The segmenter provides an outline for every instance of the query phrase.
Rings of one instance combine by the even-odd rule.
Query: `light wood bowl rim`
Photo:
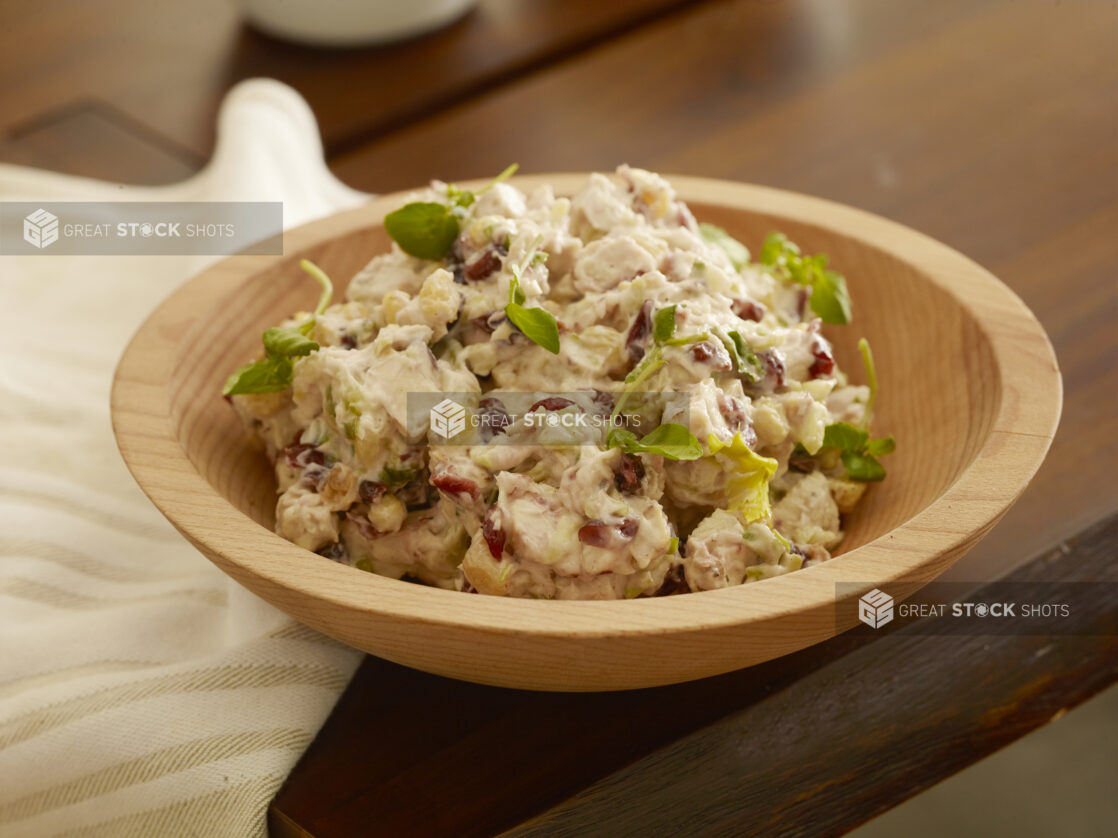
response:
[[[285,591],[347,614],[361,612],[493,636],[526,635],[582,639],[694,633],[786,618],[796,612],[834,607],[837,583],[909,584],[914,588],[932,579],[989,530],[1022,492],[1042,462],[1058,424],[1063,393],[1056,357],[1042,327],[1020,298],[984,268],[942,243],[893,221],[829,200],[762,186],[696,177],[667,175],[682,198],[781,217],[821,227],[889,253],[915,267],[964,306],[986,331],[1000,375],[1002,397],[991,430],[971,464],[937,500],[907,521],[839,559],[757,584],[679,596],[625,601],[537,601],[469,595],[379,577],[311,555],[257,524],[230,504],[197,471],[172,432],[168,378],[174,360],[167,327],[181,322],[184,306],[200,315],[222,301],[197,293],[218,272],[249,277],[281,261],[296,262],[307,248],[361,228],[378,225],[385,212],[401,204],[406,192],[393,193],[285,233],[285,256],[230,257],[186,282],[148,317],[129,343],[114,374],[111,419],[123,458],[140,486],[174,526],[235,579],[258,593]],[[560,194],[586,181],[587,173],[558,173],[516,177],[513,182],[524,188],[550,182]],[[1037,356],[1021,357],[1018,349],[1022,340],[1044,346]],[[330,634],[328,613],[312,622]],[[160,457],[145,456],[146,446],[159,442]],[[168,482],[169,469],[179,479]]]

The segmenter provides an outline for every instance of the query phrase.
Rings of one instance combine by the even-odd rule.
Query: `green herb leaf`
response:
[[[840,449],[840,456],[849,477],[854,480],[866,482],[881,481],[886,475],[886,471],[876,458],[893,452],[896,447],[895,441],[891,436],[870,441],[868,432],[844,422],[830,424],[825,428],[823,446]]]
[[[865,430],[855,427],[845,422],[839,422],[828,425],[825,429],[823,443],[823,447],[835,447],[846,450],[863,451],[869,440],[869,435]]]
[[[886,475],[885,469],[872,454],[843,450],[841,456],[842,461],[849,477],[854,480],[862,482],[874,482],[883,480]]]
[[[515,273],[510,279],[509,294],[509,302],[521,305],[526,301],[525,295],[519,284],[519,279]]]
[[[291,385],[293,367],[290,358],[267,356],[260,360],[243,366],[231,375],[223,387],[223,395],[259,394],[284,390]]]
[[[764,241],[759,259],[761,264],[772,267],[781,267],[787,264],[789,258],[798,258],[800,254],[800,249],[783,234],[778,232],[771,232]]]
[[[514,302],[506,306],[505,311],[510,321],[528,338],[548,351],[554,354],[559,354],[560,346],[558,328],[556,318],[549,312],[541,308],[526,308],[521,304]]]
[[[731,359],[733,365],[733,369],[737,371],[740,361],[740,354],[737,346],[729,334],[719,327],[715,327],[712,331],[723,345]]]
[[[626,376],[624,380],[625,384],[635,384],[641,382],[664,364],[660,351],[659,346],[654,344],[645,354],[640,361]]]
[[[397,488],[405,485],[412,481],[416,475],[416,469],[410,467],[396,468],[389,466],[384,466],[379,474],[380,481],[390,488]]]
[[[759,381],[763,375],[763,367],[753,350],[738,331],[725,332],[719,328],[714,328],[714,333],[726,349],[734,365],[734,369],[751,382]]]
[[[513,176],[518,170],[518,163],[512,163],[494,178],[491,182],[481,189],[479,195],[488,191],[498,184],[507,180]]]
[[[685,346],[694,344],[709,340],[711,336],[707,331],[686,336],[676,337],[663,341],[662,346]]]
[[[869,397],[865,411],[863,425],[868,430],[871,424],[878,388],[878,381],[874,359],[870,345],[867,339],[863,337],[858,341],[858,348],[863,360],[869,389]]]
[[[662,343],[672,338],[675,330],[675,318],[676,306],[672,305],[658,310],[654,316],[653,321],[653,338],[656,343]]]
[[[673,554],[677,552],[679,548],[679,537],[672,536],[669,541],[669,546],[667,552],[669,554]]]
[[[779,232],[772,232],[765,238],[759,261],[776,274],[788,280],[811,287],[811,310],[826,323],[840,325],[848,323],[852,320],[851,303],[845,280],[841,275],[826,268],[828,258],[824,255],[804,256],[798,247]]]
[[[607,449],[616,448],[620,448],[627,453],[634,453],[634,447],[639,445],[639,438],[631,431],[627,429],[619,427],[613,427],[607,435],[606,444]]]
[[[876,456],[881,456],[890,454],[894,452],[896,448],[895,439],[891,436],[872,440],[867,444],[865,449],[867,453]]]
[[[447,197],[452,207],[465,209],[471,206],[475,201],[477,196],[472,191],[460,189],[455,184],[447,184]],[[504,170],[476,194],[483,194],[491,189],[496,185],[510,178],[518,170],[518,164],[513,163]]]
[[[285,356],[290,357],[307,355],[320,348],[318,343],[306,337],[299,328],[289,327],[273,327],[264,332],[262,339],[265,350],[271,356]]]
[[[749,381],[754,382],[760,381],[764,376],[765,372],[763,364],[755,353],[738,331],[734,330],[727,333],[737,348],[739,356],[739,362],[738,371],[746,377]]]
[[[460,231],[459,221],[446,205],[430,202],[414,202],[388,214],[384,220],[385,229],[393,239],[406,253],[423,259],[440,260],[446,257],[458,236]]]
[[[323,313],[330,303],[333,295],[333,285],[327,274],[318,266],[309,260],[303,258],[299,264],[300,268],[317,281],[322,289],[319,301],[314,313],[316,316]]]
[[[456,207],[467,208],[473,204],[476,199],[475,195],[472,191],[460,189],[453,184],[447,184],[447,197],[451,204]]]
[[[666,423],[660,425],[642,438],[639,443],[641,450],[660,455],[672,460],[692,460],[697,459],[703,455],[703,449],[696,437],[685,426],[674,423]]]
[[[703,222],[699,226],[700,236],[706,241],[720,248],[728,257],[735,270],[740,271],[749,264],[750,256],[748,249],[740,242],[731,236],[723,229],[715,225]]]
[[[849,323],[852,318],[851,302],[844,277],[834,271],[820,270],[811,284],[812,290],[810,304],[812,311],[828,324],[843,325]]]
[[[607,436],[606,444],[607,448],[621,447],[626,453],[646,453],[657,454],[671,460],[695,460],[703,455],[703,449],[696,437],[685,426],[673,423],[666,423],[659,426],[639,440],[634,433],[624,428],[613,428]]]
[[[243,366],[227,379],[222,391],[224,395],[255,394],[282,391],[291,385],[293,373],[293,357],[305,356],[319,349],[319,345],[308,337],[314,326],[317,318],[329,305],[333,294],[333,286],[328,276],[317,266],[308,260],[302,259],[299,266],[316,280],[323,289],[313,315],[297,327],[276,327],[268,329],[261,337],[266,354],[264,358]]]

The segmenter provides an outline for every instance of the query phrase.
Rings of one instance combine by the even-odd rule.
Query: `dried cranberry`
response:
[[[612,540],[613,527],[598,519],[593,519],[579,529],[578,536],[580,542],[589,546],[604,548],[608,546]]]
[[[735,315],[744,320],[748,320],[756,322],[760,322],[766,313],[766,309],[764,305],[750,300],[738,298],[733,301],[731,308]]]
[[[345,546],[340,542],[334,542],[314,551],[319,555],[335,561],[340,561],[347,558],[347,552]]]
[[[466,262],[464,270],[465,279],[471,281],[482,281],[501,269],[502,263],[495,247],[489,247]]]
[[[304,471],[300,483],[314,492],[319,492],[326,480],[330,471],[323,466],[316,464],[310,464]]]
[[[345,514],[348,521],[353,524],[360,534],[367,539],[375,539],[379,534],[369,519],[365,516],[348,510]]]
[[[610,415],[615,405],[615,398],[613,394],[609,392],[598,390],[594,390],[593,402],[601,415]]]
[[[814,471],[817,465],[814,459],[802,447],[797,446],[792,452],[789,458],[788,465],[790,470],[804,473],[808,473]]]
[[[691,346],[690,353],[695,361],[708,364],[717,370],[728,370],[732,368],[732,362],[724,347],[709,341],[702,341]]]
[[[624,494],[633,494],[640,488],[645,472],[642,460],[638,456],[626,453],[622,455],[617,472],[615,474],[615,484],[618,490]]]
[[[482,526],[482,535],[488,546],[492,557],[499,560],[503,553],[506,541],[506,535],[501,526],[501,516],[499,510],[492,507],[486,514]]]
[[[527,412],[530,413],[542,407],[544,410],[553,412],[561,410],[574,404],[574,401],[561,397],[547,397],[536,402],[531,406]]]
[[[639,528],[639,520],[634,517],[628,517],[621,522],[617,528],[618,533],[626,540],[632,540]]]
[[[507,410],[501,401],[494,397],[484,397],[478,403],[482,439],[486,442],[490,441],[496,435],[505,433],[505,429],[512,421],[508,414]]]
[[[631,326],[626,339],[626,349],[629,356],[633,361],[639,361],[645,353],[645,344],[651,333],[651,320],[652,300],[645,300],[642,305]]]
[[[404,503],[410,510],[423,507],[437,500],[439,496],[437,490],[430,485],[426,469],[420,469],[412,479],[394,491],[395,496]]]
[[[463,238],[459,237],[455,242],[447,259],[447,267],[453,275],[453,280],[456,284],[465,285],[466,281],[464,275],[464,260],[461,246]]]
[[[657,596],[663,596],[689,592],[690,589],[686,582],[685,575],[682,565],[676,565],[665,576],[664,581],[661,587],[654,595]]]
[[[723,394],[719,394],[718,399],[718,404],[720,413],[730,429],[736,431],[740,429],[745,425],[746,419],[743,404],[736,398]]]
[[[812,345],[812,356],[814,360],[809,370],[809,375],[811,379],[819,378],[831,374],[835,366],[835,360],[831,352],[829,343],[824,338],[816,338]]]
[[[480,496],[480,489],[475,481],[451,473],[441,468],[438,472],[431,474],[430,483],[441,491],[451,495],[459,495],[464,494],[475,500]]]
[[[579,541],[593,547],[606,548],[616,545],[619,540],[627,542],[632,540],[640,526],[638,518],[628,517],[618,524],[608,524],[598,519],[593,519],[581,527],[578,532]]]
[[[325,463],[325,453],[313,445],[305,444],[294,444],[284,449],[284,457],[289,466],[303,468],[311,464],[321,465]]]
[[[361,501],[370,505],[375,503],[386,493],[386,485],[377,481],[361,480],[358,485],[358,496]]]
[[[810,293],[809,289],[805,287],[798,288],[797,297],[797,313],[802,320],[805,315],[807,310]]]
[[[783,357],[778,350],[768,350],[757,354],[758,359],[762,362],[765,372],[764,384],[770,389],[779,389],[785,385],[785,366]]]
[[[491,322],[493,315],[486,315],[472,318],[469,323],[475,327],[487,333],[491,333],[495,331],[497,324]]]

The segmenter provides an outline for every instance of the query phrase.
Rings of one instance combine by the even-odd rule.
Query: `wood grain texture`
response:
[[[854,343],[863,335],[874,345],[883,389],[876,424],[900,440],[887,485],[875,488],[848,523],[842,557],[762,583],[676,597],[616,602],[540,602],[461,594],[381,578],[314,556],[271,532],[274,485],[267,465],[218,393],[231,370],[258,351],[258,334],[313,301],[314,290],[296,267],[299,256],[309,257],[341,282],[389,244],[380,219],[405,199],[395,194],[288,234],[285,257],[225,260],[190,282],[161,306],[137,333],[119,365],[113,387],[113,422],[122,454],[143,490],[189,539],[239,582],[311,626],[368,652],[429,671],[496,685],[562,690],[620,689],[678,682],[752,665],[831,637],[843,621],[835,616],[836,583],[859,582],[861,591],[890,582],[903,597],[940,573],[988,531],[1023,489],[1043,459],[1060,414],[1060,378],[1048,341],[1028,309],[997,280],[954,251],[893,222],[819,199],[722,181],[675,177],[674,184],[699,217],[721,225],[755,249],[770,230],[781,229],[810,252],[824,251],[847,277],[855,304],[855,327],[828,331],[844,367],[857,370]],[[585,182],[585,174],[521,179],[522,186],[551,181],[560,194],[571,194]]]
[[[86,102],[56,113],[50,113],[25,124],[0,141],[0,161],[113,182],[141,185],[155,185],[184,179],[194,173],[196,166],[176,149],[119,114],[96,103]]]
[[[227,90],[241,79],[264,76],[290,84],[307,99],[320,123],[328,152],[351,148],[382,133],[561,58],[589,48],[622,31],[674,13],[687,4],[672,0],[530,0],[482,0],[477,9],[446,29],[399,44],[376,48],[320,50],[284,43],[256,32],[239,21],[236,4],[227,0],[201,0],[189,3],[150,3],[139,0],[54,0],[50,3],[6,1],[0,14],[0,77],[10,83],[0,85],[0,135],[48,112],[91,99],[101,100],[162,137],[198,167],[211,152],[217,106]]]
[[[691,683],[636,692],[576,695],[517,692],[443,680],[372,658],[365,660],[351,687],[273,802],[272,835],[341,838],[345,836],[642,836],[839,835],[1057,717],[1118,680],[1118,618],[1111,598],[1118,576],[1112,557],[1118,548],[1118,517],[1107,520],[1014,573],[1013,583],[1091,581],[1070,604],[1079,636],[1046,637],[1027,634],[1019,621],[1014,634],[958,637],[927,635],[918,624],[876,637],[845,635],[759,667]],[[984,601],[982,588],[971,599]]]
[[[1118,436],[1111,427],[1118,404],[1118,350],[1113,324],[1118,317],[1118,236],[1118,60],[1118,15],[1111,4],[1044,0],[853,0],[844,3],[742,2],[697,6],[683,20],[648,26],[584,57],[432,118],[331,162],[338,176],[358,187],[386,191],[437,176],[447,179],[482,176],[517,160],[523,171],[608,168],[624,161],[656,170],[730,178],[816,194],[885,215],[957,248],[998,275],[1031,307],[1051,337],[1066,374],[1065,418],[1049,459],[1005,524],[948,574],[958,579],[990,579],[1118,508]]]

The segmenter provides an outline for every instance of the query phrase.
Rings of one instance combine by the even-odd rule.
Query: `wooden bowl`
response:
[[[723,226],[755,250],[768,230],[780,229],[809,252],[824,251],[848,280],[855,307],[852,325],[826,329],[843,367],[861,381],[856,340],[866,335],[875,350],[881,384],[874,431],[896,435],[898,450],[886,460],[889,473],[849,519],[842,554],[830,562],[762,582],[709,592],[617,602],[533,601],[463,594],[375,576],[312,554],[273,534],[275,485],[269,464],[219,393],[227,374],[258,350],[261,332],[296,310],[313,308],[317,291],[296,266],[303,256],[321,265],[340,285],[389,244],[381,219],[404,199],[395,194],[286,233],[284,257],[233,256],[186,283],[153,313],[131,341],[117,369],[112,394],[112,416],[120,450],[140,486],[179,530],[211,560],[241,584],[306,624],[362,650],[421,670],[482,683],[532,689],[587,691],[645,687],[689,680],[746,667],[822,641],[854,624],[851,598],[877,585],[902,599],[954,563],[994,525],[1027,485],[1049,448],[1061,409],[1061,381],[1054,353],[1041,326],[1018,297],[984,269],[940,243],[891,221],[827,201],[766,188],[699,178],[670,178],[698,218]],[[518,177],[522,188],[549,181],[559,194],[572,194],[586,175]],[[836,585],[855,582],[858,588],[836,619]]]

